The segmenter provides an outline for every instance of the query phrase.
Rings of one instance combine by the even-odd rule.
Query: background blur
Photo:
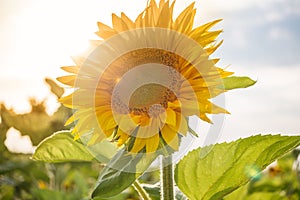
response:
[[[238,75],[246,75],[258,81],[256,85],[247,89],[232,91],[226,94],[226,107],[231,113],[226,118],[219,141],[228,141],[256,134],[279,133],[293,135],[300,133],[300,55],[300,0],[246,0],[242,1],[234,0],[200,0],[196,2],[197,13],[195,26],[217,19],[222,18],[223,20],[217,28],[222,28],[224,32],[219,39],[224,39],[224,43],[213,56],[221,58],[220,67],[229,67],[228,71],[234,71]],[[47,99],[47,112],[51,114],[58,108],[56,97],[50,93],[49,89],[44,83],[44,78],[49,77],[53,79],[64,74],[59,67],[73,64],[70,56],[78,54],[88,46],[88,39],[96,39],[97,21],[111,25],[111,12],[119,14],[123,11],[131,18],[135,18],[144,8],[147,2],[143,0],[115,0],[109,1],[92,0],[86,1],[80,0],[76,1],[66,0],[62,1],[54,0],[0,0],[0,102],[4,102],[8,108],[13,108],[17,113],[21,113],[30,111],[29,97],[34,97],[40,100]],[[9,131],[6,143],[10,148],[16,151],[32,151],[28,137],[22,137],[13,129]],[[193,0],[177,0],[175,10],[177,14]]]

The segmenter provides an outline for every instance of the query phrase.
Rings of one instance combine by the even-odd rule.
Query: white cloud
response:
[[[271,29],[270,28],[269,34],[270,38],[274,40],[279,40],[283,39],[284,40],[288,40],[292,39],[293,35],[290,31],[282,27],[276,27]]]
[[[267,12],[265,16],[267,22],[278,22],[284,19],[285,15],[284,13],[275,11],[269,11],[271,12]]]

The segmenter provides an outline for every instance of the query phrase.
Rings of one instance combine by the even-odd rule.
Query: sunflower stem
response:
[[[162,157],[161,166],[161,199],[166,200],[174,200],[174,183],[173,170],[172,155],[166,157],[164,156]]]
[[[134,189],[135,189],[143,200],[151,200],[150,196],[149,195],[144,189],[138,181],[137,179],[133,184]]]

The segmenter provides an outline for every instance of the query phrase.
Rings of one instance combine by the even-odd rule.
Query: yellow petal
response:
[[[176,113],[176,127],[179,133],[184,134],[182,135],[186,135],[188,131],[188,124],[184,116],[180,113]]]
[[[116,127],[116,124],[115,127],[111,128],[112,129],[100,130],[107,136],[105,137],[110,137],[114,131]]]
[[[181,105],[179,101],[177,99],[176,101],[170,102],[168,102],[168,107],[174,110],[175,109],[180,108],[180,104]]]
[[[174,0],[171,5],[169,9],[170,14],[169,19],[171,23],[172,26],[173,22],[173,13],[175,2],[175,0]],[[172,28],[171,26],[170,28]]]
[[[171,126],[175,126],[176,124],[176,114],[174,110],[170,108],[167,108],[166,111],[167,116],[166,121],[165,123],[171,125]]]
[[[209,101],[205,101],[198,104],[202,105],[200,107],[200,109],[202,113],[217,114],[223,113],[227,114],[231,114],[228,111],[223,108],[220,107],[214,104]]]
[[[160,12],[160,10],[158,6],[157,5],[155,0],[151,0],[149,3],[149,10],[147,10],[152,17],[154,22],[157,22]]]
[[[97,35],[104,39],[106,39],[118,33],[113,29],[106,25],[100,22],[98,22],[98,26],[99,30],[100,31],[96,32]]]
[[[73,115],[65,122],[64,126],[68,126],[69,125],[75,121],[74,115]]]
[[[75,82],[77,76],[75,75],[67,75],[69,76],[58,77],[57,80],[62,83],[66,85],[73,86],[74,86]]]
[[[112,112],[108,111],[109,112],[102,113],[102,114],[97,116],[99,124],[100,124],[102,130],[104,131],[112,129],[115,127],[116,127],[117,123],[115,121],[113,117]]]
[[[149,124],[145,126],[142,126],[142,124],[139,128],[139,136],[143,138],[147,138],[152,137],[154,134],[158,134],[157,133],[161,127],[160,126],[160,120],[157,118],[153,118],[149,120]]]
[[[221,60],[219,58],[215,58],[211,60],[214,64],[216,64]],[[223,41],[222,39],[221,43]]]
[[[159,143],[159,135],[157,132],[155,135],[149,138],[144,139],[146,140],[146,153],[156,152],[155,151],[157,150]]]
[[[205,47],[216,40],[216,39],[220,34],[220,33],[224,32],[222,30],[218,30],[218,31],[207,32],[207,33],[200,35],[193,36],[192,38],[198,42],[202,47]]]
[[[162,6],[162,11],[160,13],[157,24],[157,27],[166,28],[170,28],[171,24],[170,16],[171,17],[169,10],[170,10],[168,4],[169,3],[165,3],[163,7]]]
[[[223,69],[219,68],[219,73],[220,73],[222,78],[224,78],[234,74],[234,72],[232,72],[224,71]]]
[[[134,29],[135,28],[135,24],[130,18],[126,16],[126,14],[122,12],[121,14],[121,18],[126,25],[127,25],[128,29]]]
[[[197,115],[200,111],[200,106],[197,100],[193,100],[193,99],[191,100],[183,98],[179,98],[179,100],[181,103],[181,112],[184,116],[188,116]]]
[[[223,40],[222,40],[218,43],[217,44],[205,49],[208,55],[210,55],[216,51],[221,45],[223,42]],[[215,62],[214,62],[215,64],[217,63]]]
[[[121,32],[128,30],[129,30],[128,26],[127,25],[121,18],[114,14],[112,14],[112,19],[114,30],[115,30],[120,33]]]
[[[129,150],[133,153],[137,153],[144,148],[146,144],[145,139],[141,138],[135,138],[134,144],[131,150]]]
[[[152,13],[153,11],[154,10],[150,8],[152,7],[147,7],[145,10],[144,18],[143,22],[143,26],[146,27],[155,27],[155,21],[154,16],[156,16]]]
[[[211,120],[208,118],[206,114],[201,113],[197,116],[199,116],[201,120],[208,122],[208,123],[213,124]]]
[[[78,66],[65,66],[61,67],[61,69],[67,72],[75,74],[78,74],[80,67]]]
[[[165,3],[165,0],[160,0],[159,5],[160,10],[161,10]]]
[[[77,90],[75,91],[71,94],[60,98],[58,101],[67,107],[76,109],[81,108],[91,108],[94,104],[92,96],[91,91],[82,89],[81,90]]]
[[[129,115],[123,114],[119,114],[121,115],[114,115],[115,118],[118,123],[119,129],[120,129],[125,132],[127,133],[131,133],[139,124],[138,124],[133,121],[135,119],[133,118]]]
[[[206,24],[200,26],[193,30],[191,34],[189,35],[192,37],[194,37],[196,35],[201,35],[203,34],[216,24],[220,22],[221,21],[223,20],[221,19],[217,19],[219,20],[215,20]]]
[[[188,6],[184,11],[182,11],[175,21],[174,26],[175,26],[174,29],[178,31],[183,33],[187,33],[192,29],[194,21],[194,17],[196,12],[194,8],[194,4],[195,4],[194,2]]]
[[[143,12],[139,14],[135,21],[136,27],[137,28],[142,28],[144,23],[143,18],[144,12]]]
[[[117,136],[119,136],[118,141],[118,146],[121,146],[122,145],[128,140],[129,136],[128,134],[124,132],[120,129],[118,129]]]
[[[178,150],[179,146],[179,144],[177,132],[172,129],[167,125],[165,125],[161,131],[162,135],[162,136],[164,140],[172,149],[177,150]]]

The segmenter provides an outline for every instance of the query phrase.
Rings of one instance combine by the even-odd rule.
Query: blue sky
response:
[[[230,41],[228,41],[223,50],[228,51],[228,59],[236,61],[245,62],[256,65],[264,64],[274,66],[292,65],[300,62],[300,58],[297,53],[300,49],[299,44],[300,40],[299,36],[300,28],[300,1],[288,0],[286,1],[274,1],[267,6],[261,7],[258,5],[253,5],[230,14],[226,22],[224,22],[226,27],[224,37],[228,37]],[[237,41],[234,41],[236,37]]]
[[[247,0],[243,1],[233,0],[224,1],[220,0],[200,0],[195,2],[198,10],[196,20],[197,25],[216,19],[223,18],[223,21],[217,26],[225,31],[219,39],[224,39],[224,43],[213,56],[222,58],[219,66],[224,67],[230,65],[229,70],[235,71],[237,75],[248,75],[258,81],[255,86],[244,90],[239,90],[227,93],[226,97],[227,109],[232,113],[225,120],[219,141],[230,140],[261,133],[267,133],[300,134],[300,42],[300,0]],[[101,21],[109,24],[112,11],[118,14],[123,11],[133,18],[145,7],[147,1],[137,0],[115,0],[107,2],[96,0],[85,1],[31,0],[0,0],[0,101],[4,101],[8,106],[13,107],[20,112],[28,110],[29,106],[27,100],[30,95],[41,99],[47,98],[50,112],[55,111],[56,99],[49,96],[48,88],[43,84],[44,77],[56,77],[64,73],[58,68],[63,65],[72,64],[70,56],[77,53],[86,46],[89,40],[95,37],[93,33],[97,30],[96,22]],[[177,0],[176,13],[193,1]],[[200,132],[209,129],[208,125],[201,124]]]
[[[300,108],[299,104],[300,100],[300,58],[299,54],[300,50],[300,2],[293,0],[276,0],[265,4],[253,2],[247,6],[237,9],[220,11],[224,18],[224,32],[223,37],[225,40],[224,44],[216,54],[217,56],[222,57],[222,65],[231,64],[230,68],[238,74],[250,75],[254,79],[258,80],[257,84],[253,87],[246,90],[235,91],[226,95],[227,99],[227,107],[232,114],[228,116],[223,129],[222,138],[226,140],[230,137],[235,138],[247,136],[260,133],[264,134],[268,133],[299,134],[300,124]]]

